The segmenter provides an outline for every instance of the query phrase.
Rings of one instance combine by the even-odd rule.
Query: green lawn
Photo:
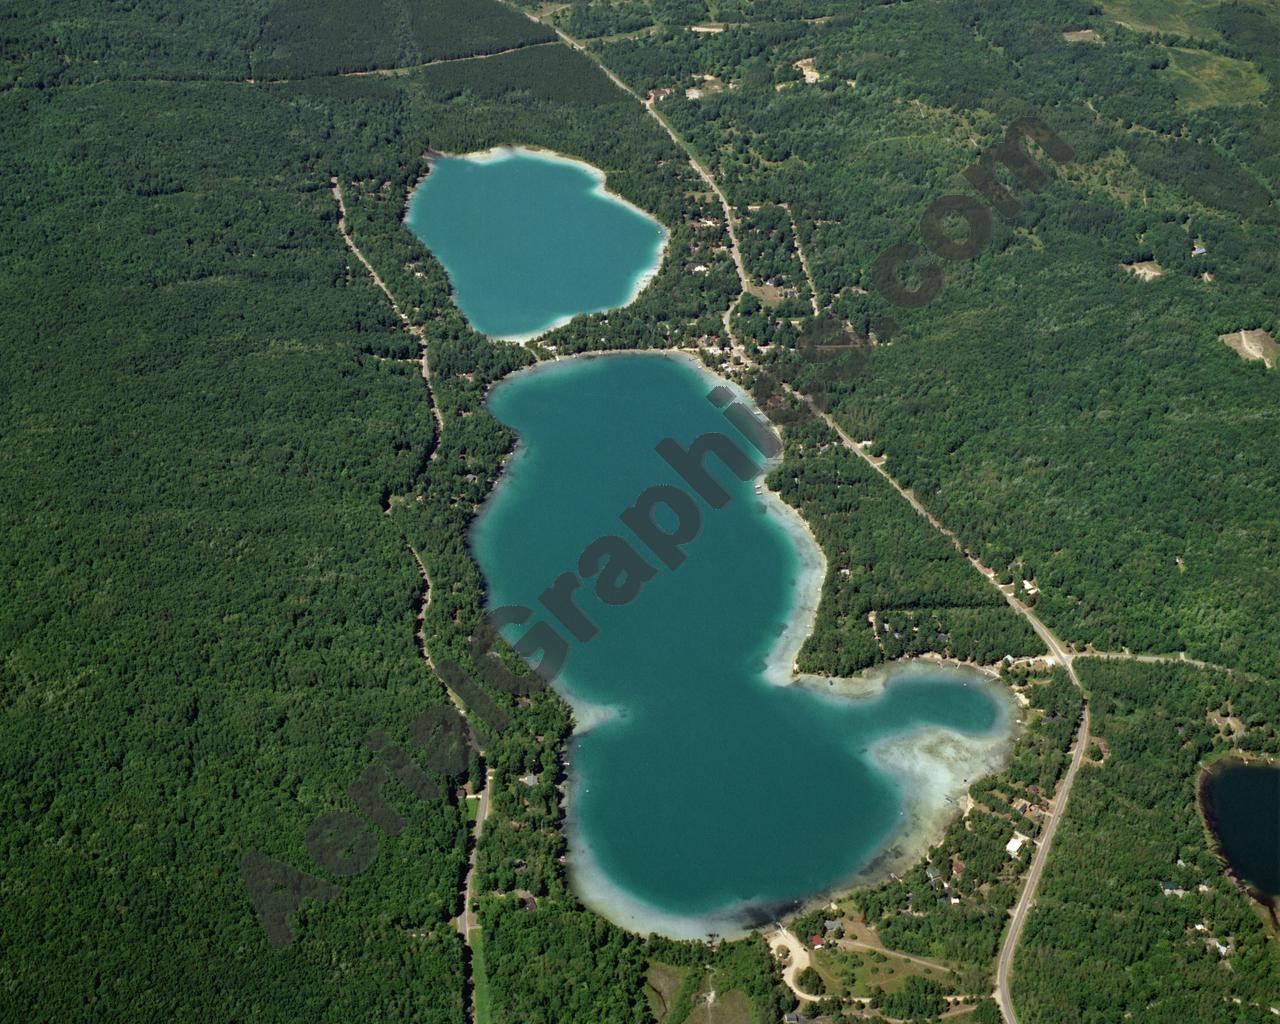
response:
[[[889,952],[876,955],[867,950],[849,951],[832,949],[819,952],[815,957],[815,965],[827,983],[829,991],[847,996],[870,996],[874,986],[889,992],[896,991],[910,975],[918,974],[947,985],[955,981],[952,975],[904,960]]]

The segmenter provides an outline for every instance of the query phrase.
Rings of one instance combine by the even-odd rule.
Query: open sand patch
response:
[[[1262,330],[1242,330],[1218,336],[1220,340],[1244,359],[1254,361],[1262,361],[1268,369],[1274,369],[1280,356],[1280,346],[1269,332]]]
[[[1143,280],[1153,280],[1163,274],[1163,269],[1156,261],[1140,261],[1122,265],[1126,270]]]
[[[821,76],[815,65],[815,58],[810,57],[797,60],[792,66],[801,71],[806,84],[813,84],[819,81]]]

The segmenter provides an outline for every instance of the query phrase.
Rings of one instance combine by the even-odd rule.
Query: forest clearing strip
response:
[[[779,204],[787,212],[791,225],[797,253],[807,282],[810,290],[810,298],[812,311],[815,317],[820,316],[820,309],[818,299],[818,295],[807,257],[798,230],[798,225],[788,202],[783,202]]]
[[[1084,658],[1094,658],[1106,660],[1122,660],[1148,664],[1162,664],[1185,665],[1272,683],[1277,681],[1261,674],[1189,657],[1185,652],[1167,655],[1147,654],[1136,654],[1128,651],[1112,652],[1087,649],[1077,652],[1077,656]]]
[[[252,77],[244,79],[247,84],[262,85],[293,84],[327,79],[371,77],[394,77],[407,75],[426,68],[464,62],[493,59],[544,46],[557,44],[558,40],[544,40],[539,42],[527,43],[490,53],[474,54],[449,58],[439,58],[411,65],[301,76],[296,78],[274,78],[256,79]]]

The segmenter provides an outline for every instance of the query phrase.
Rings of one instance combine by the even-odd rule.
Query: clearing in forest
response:
[[[1243,106],[1260,101],[1267,88],[1267,81],[1254,65],[1248,61],[1196,49],[1169,47],[1167,50],[1170,62],[1166,73],[1169,77],[1177,95],[1177,103],[1183,110],[1193,110],[1216,106]]]
[[[812,84],[816,83],[820,80],[821,76],[815,65],[815,58],[811,57],[798,60],[792,65],[801,72],[806,84]]]
[[[1101,43],[1102,39],[1098,32],[1090,28],[1062,32],[1063,39],[1069,42],[1090,42]]]
[[[1108,15],[1120,25],[1138,32],[1154,32],[1207,40],[1221,39],[1216,27],[1216,14],[1218,3],[1213,0],[1104,0],[1103,7]]]
[[[1152,260],[1121,264],[1126,270],[1143,280],[1153,280],[1163,274],[1163,268],[1156,262]]]
[[[644,991],[651,1012],[655,1020],[662,1022],[670,1011],[685,976],[685,969],[662,963],[653,962],[647,973]]]
[[[721,995],[713,990],[698,996],[694,1009],[686,1019],[685,1024],[751,1024],[753,1017],[750,1004],[740,991],[734,990]]]
[[[1269,332],[1262,330],[1242,330],[1219,336],[1219,340],[1238,353],[1241,358],[1252,361],[1262,361],[1268,369],[1275,369],[1280,355],[1280,346]]]

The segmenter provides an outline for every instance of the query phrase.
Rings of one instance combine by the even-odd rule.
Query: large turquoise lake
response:
[[[627,604],[605,604],[589,580],[576,593],[577,605],[599,632],[586,643],[572,639],[569,659],[555,684],[573,704],[579,726],[569,753],[569,862],[572,884],[587,904],[629,928],[678,936],[734,934],[848,880],[938,827],[967,778],[994,767],[1004,755],[1013,715],[997,687],[980,674],[923,666],[855,698],[823,692],[824,686],[781,685],[766,664],[779,659],[786,679],[800,634],[781,639],[797,608],[814,600],[822,559],[792,513],[711,458],[708,464],[730,499],[718,509],[695,497],[703,522],[676,569],[666,567],[618,518],[643,491],[658,484],[693,490],[654,449],[666,437],[685,447],[706,432],[724,432],[760,465],[765,460],[706,397],[717,380],[678,356],[619,355],[547,363],[499,385],[491,396],[491,411],[520,435],[521,445],[473,530],[471,545],[491,589],[491,605],[523,604],[555,623],[537,599],[563,573],[578,573],[580,556],[589,543],[608,533],[626,538],[657,572]],[[677,526],[672,514],[654,516],[664,531]],[[528,625],[505,633],[515,640]]]
[[[458,306],[475,330],[495,338],[525,341],[582,313],[600,312],[629,304],[659,267],[668,232],[656,220],[604,190],[604,175],[583,163],[525,149],[505,148],[488,153],[435,158],[427,178],[412,194],[405,223],[446,268]]]

